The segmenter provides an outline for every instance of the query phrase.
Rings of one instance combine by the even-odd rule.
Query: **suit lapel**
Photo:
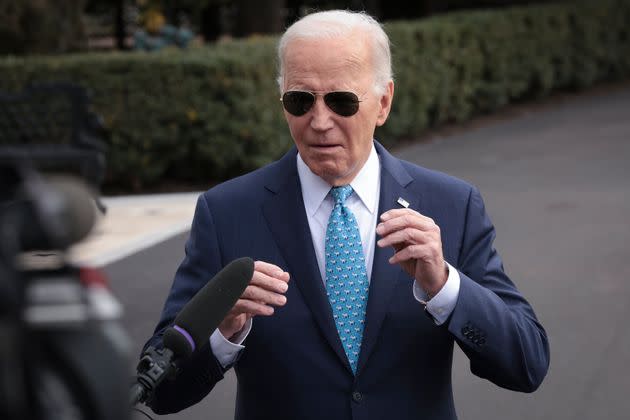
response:
[[[350,371],[351,369],[344,351],[332,317],[332,313],[318,266],[303,201],[296,165],[296,154],[294,149],[279,161],[277,176],[267,184],[267,189],[274,193],[263,206],[263,212],[272,233],[284,257],[291,275],[291,280],[299,289],[322,333],[335,352]]]
[[[378,339],[380,329],[386,314],[389,303],[400,276],[407,277],[399,265],[393,265],[388,262],[394,251],[391,247],[381,248],[376,245],[374,255],[363,338],[357,371],[358,376],[366,363]],[[399,161],[389,154],[379,143],[374,143],[380,156],[381,168],[381,181],[379,203],[379,216],[389,209],[402,207],[397,203],[398,198],[403,198],[410,203],[410,207],[417,208],[419,197],[410,193],[406,188],[413,180],[402,166]]]

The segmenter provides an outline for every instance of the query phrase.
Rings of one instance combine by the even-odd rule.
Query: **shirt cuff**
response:
[[[218,328],[212,334],[209,339],[212,352],[224,369],[227,369],[235,363],[240,352],[245,348],[242,344],[247,337],[252,327],[252,321],[250,318],[239,333],[233,337],[234,342],[225,338]]]
[[[413,294],[416,300],[426,305],[426,309],[434,319],[436,325],[441,325],[446,321],[453,311],[457,302],[460,288],[460,279],[459,272],[453,267],[447,263],[448,271],[447,281],[442,288],[432,299],[428,300],[428,296],[419,285],[417,281],[414,281],[413,288]]]

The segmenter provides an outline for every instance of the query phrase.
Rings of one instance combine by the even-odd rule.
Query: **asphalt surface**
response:
[[[456,350],[453,378],[457,410],[460,419],[630,419],[630,337],[628,325],[630,318],[630,168],[630,87],[626,85],[616,89],[576,96],[555,104],[518,112],[503,120],[490,122],[457,134],[433,138],[431,142],[407,146],[393,152],[404,159],[463,178],[479,187],[498,234],[496,245],[503,257],[507,272],[534,307],[550,338],[552,357],[550,371],[541,388],[535,394],[522,394],[503,390],[472,375],[462,351]],[[160,311],[174,272],[182,256],[186,234],[180,234],[157,245],[106,266],[114,291],[125,307],[125,323],[136,352],[151,333]],[[202,403],[178,414],[158,418],[173,419],[233,419],[235,379],[231,372]]]

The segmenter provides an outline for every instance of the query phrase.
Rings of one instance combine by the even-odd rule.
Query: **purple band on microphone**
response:
[[[173,328],[179,332],[186,338],[189,343],[191,347],[192,351],[194,351],[196,346],[195,345],[193,338],[190,335],[186,330],[182,328],[177,325],[174,325]]]

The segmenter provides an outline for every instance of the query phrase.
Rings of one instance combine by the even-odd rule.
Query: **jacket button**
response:
[[[353,401],[357,402],[358,403],[362,401],[363,397],[361,393],[357,391],[355,391],[352,393],[352,397]]]

